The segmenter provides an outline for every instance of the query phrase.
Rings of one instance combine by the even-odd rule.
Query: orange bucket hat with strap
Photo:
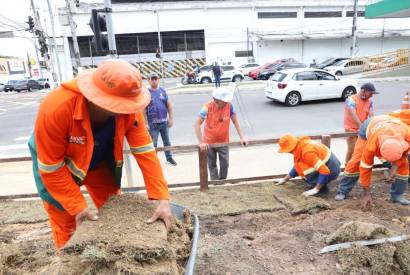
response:
[[[279,143],[280,148],[278,152],[281,153],[289,153],[293,150],[294,150],[297,145],[299,139],[294,136],[289,134],[285,134],[287,135],[282,136],[279,141],[278,143]]]
[[[77,84],[82,94],[91,102],[103,109],[113,113],[122,114],[130,114],[138,112],[144,109],[150,103],[150,94],[143,83],[139,70],[124,60],[110,59],[102,62],[97,69],[87,70],[81,73],[77,78]]]

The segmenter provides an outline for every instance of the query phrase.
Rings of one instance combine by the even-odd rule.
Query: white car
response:
[[[219,67],[221,67],[222,73],[221,78],[221,82],[225,81],[229,81],[236,82],[241,81],[244,79],[244,75],[240,72],[241,71],[233,66],[227,65],[223,65]],[[199,74],[198,74],[196,78],[197,82],[204,84],[206,84],[214,82],[214,77],[211,68],[211,70],[204,71],[206,70],[201,70]]]
[[[359,73],[363,72],[364,66],[364,61],[362,60],[351,60],[347,59],[345,60],[341,60],[337,62],[331,66],[326,67],[323,69],[329,72],[338,76],[349,74]]]
[[[298,69],[293,69],[285,70],[275,73],[267,82],[265,90],[265,95],[268,99],[284,103],[289,106],[295,106],[299,104],[303,101],[316,100],[335,98],[339,98],[343,100],[359,91],[359,87],[357,81],[353,79],[343,78],[342,79],[321,69],[305,68],[300,68]]]
[[[254,69],[259,67],[261,65],[254,63],[247,63],[245,64],[244,64],[240,66],[239,65],[239,69],[243,75],[247,76],[249,72],[250,71]]]

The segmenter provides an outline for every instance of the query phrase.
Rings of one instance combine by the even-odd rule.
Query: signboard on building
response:
[[[24,63],[24,61],[18,60],[9,60],[8,62],[9,74],[24,74],[26,71]]]

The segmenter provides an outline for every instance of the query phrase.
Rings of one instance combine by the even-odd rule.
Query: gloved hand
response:
[[[303,194],[301,195],[306,197],[315,195],[319,193],[319,190],[315,188],[311,189],[302,193]]]
[[[287,182],[288,181],[284,178],[280,179],[277,179],[273,181],[275,186],[283,185],[283,184]]]

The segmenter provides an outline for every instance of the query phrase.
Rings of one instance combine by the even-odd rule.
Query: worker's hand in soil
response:
[[[362,203],[362,210],[367,211],[371,209],[372,205],[372,198],[370,192],[370,191],[365,189],[364,198],[363,196]]]
[[[95,214],[91,213],[88,209],[84,209],[84,210],[77,214],[76,217],[76,225],[78,226],[83,222],[86,220],[89,220],[94,221],[98,220],[98,216]]]
[[[275,185],[277,186],[282,185],[288,181],[284,178],[280,179],[273,180],[274,184]]]
[[[243,146],[247,146],[249,143],[249,141],[245,139],[241,139],[240,142],[241,145]]]
[[[159,219],[160,219],[164,222],[166,227],[168,231],[171,229],[171,221],[173,216],[172,215],[169,201],[167,200],[160,200],[158,205],[153,215],[150,219],[147,220],[147,223],[152,223]]]
[[[209,145],[206,143],[203,142],[199,144],[200,150],[202,151],[206,151],[208,149]]]

